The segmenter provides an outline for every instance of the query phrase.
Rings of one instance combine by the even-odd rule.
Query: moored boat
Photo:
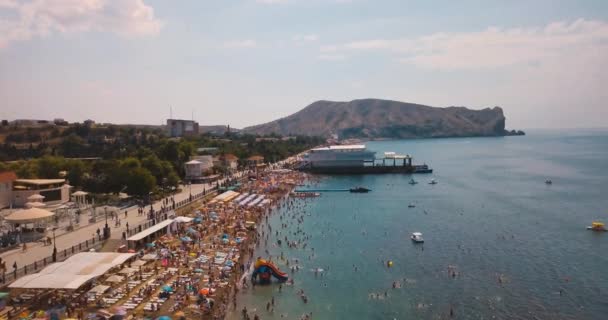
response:
[[[411,240],[415,243],[423,243],[424,241],[423,236],[422,238],[422,233],[418,232],[413,232],[411,236]]]
[[[359,187],[361,186],[349,189],[350,192],[353,193],[366,193],[371,191],[372,190],[364,187]]]
[[[601,231],[603,232],[608,231],[605,226],[604,223],[596,221],[594,221],[591,226],[587,226],[587,230],[596,231]]]

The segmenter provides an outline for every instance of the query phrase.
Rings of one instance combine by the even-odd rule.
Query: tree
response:
[[[72,186],[82,187],[84,183],[85,177],[87,170],[84,163],[80,160],[72,160],[67,162],[67,178],[69,182]]]
[[[129,195],[142,197],[149,194],[155,188],[156,184],[156,180],[154,176],[146,169],[140,167],[140,168],[131,169],[126,178],[126,190]]]
[[[51,156],[46,156],[37,160],[38,164],[38,168],[37,177],[40,178],[46,179],[59,178],[59,172],[65,169],[65,162],[63,158]]]

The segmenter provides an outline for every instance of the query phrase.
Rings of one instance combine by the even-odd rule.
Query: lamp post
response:
[[[53,262],[56,262],[57,251],[56,242],[56,236],[55,232],[57,228],[58,227],[54,227],[52,230],[53,234],[53,249],[52,258]]]
[[[108,224],[107,209],[107,204],[104,208],[105,218],[105,225],[103,235],[104,233],[104,239],[108,239],[110,236],[110,229]]]

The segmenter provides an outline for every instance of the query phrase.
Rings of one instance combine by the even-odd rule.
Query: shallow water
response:
[[[281,260],[277,265],[295,279],[294,287],[286,286],[279,293],[277,284],[250,289],[240,295],[238,311],[245,305],[264,319],[298,319],[302,313],[312,312],[315,319],[448,319],[451,309],[456,319],[604,319],[608,311],[608,233],[594,233],[584,229],[595,219],[608,220],[608,131],[537,131],[523,137],[419,140],[371,142],[366,145],[377,152],[392,151],[414,155],[414,163],[427,162],[436,172],[430,175],[323,176],[315,188],[345,188],[360,185],[373,189],[369,194],[323,193],[321,197],[297,202],[302,209],[282,209],[269,220],[274,230],[267,247],[275,261],[282,251],[286,257],[299,259],[300,271],[293,273]],[[303,236],[290,234],[299,228],[310,237],[305,250],[276,246],[275,230],[281,231],[279,238],[299,239]],[[408,236],[415,231],[423,232],[426,243],[414,246]],[[305,212],[302,225],[286,217],[295,212]],[[303,288],[310,301],[305,305],[295,292]],[[266,312],[265,305],[275,296],[274,313]],[[325,269],[322,277],[309,270],[319,267]],[[280,214],[290,226],[281,230]],[[407,184],[412,177],[420,182],[416,186]],[[263,244],[255,255],[265,256]],[[392,269],[385,266],[388,259],[394,262]],[[437,179],[438,185],[428,185],[431,178]],[[392,289],[393,282],[398,282],[402,288]],[[228,318],[240,319],[237,311]],[[552,179],[553,185],[544,185],[547,178]],[[416,208],[407,208],[411,202]]]

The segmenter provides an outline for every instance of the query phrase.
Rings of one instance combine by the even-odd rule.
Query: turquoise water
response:
[[[266,256],[265,249],[275,258],[282,253],[290,259],[299,259],[300,271],[293,273],[282,260],[277,265],[295,279],[295,286],[285,286],[280,293],[277,284],[247,290],[240,295],[238,310],[245,305],[264,319],[298,319],[304,313],[313,312],[313,319],[447,319],[452,311],[455,319],[606,319],[608,312],[608,233],[595,233],[584,229],[596,218],[608,222],[608,131],[537,131],[523,137],[446,139],[369,142],[368,148],[381,152],[392,151],[414,155],[415,163],[427,162],[436,171],[431,175],[403,175],[323,176],[314,187],[336,189],[360,185],[373,189],[370,194],[325,193],[319,198],[298,201],[297,209],[283,208],[269,220],[274,230],[266,248],[262,245],[255,255]],[[275,230],[281,231],[279,238],[307,242],[306,250],[276,246]],[[408,237],[414,231],[422,232],[426,241],[423,246],[413,244]],[[265,306],[273,295],[275,299],[274,313],[267,312]],[[302,288],[310,301],[305,305],[297,293]],[[309,270],[319,267],[325,269],[322,277]],[[420,182],[416,186],[407,184],[412,177]],[[431,178],[437,179],[438,185],[428,185]],[[386,260],[394,261],[392,269],[386,266]],[[305,218],[300,225],[293,216]],[[545,179],[552,179],[553,185],[545,185]],[[281,222],[288,222],[288,228],[281,228]],[[401,288],[392,289],[393,281]]]

